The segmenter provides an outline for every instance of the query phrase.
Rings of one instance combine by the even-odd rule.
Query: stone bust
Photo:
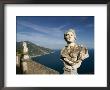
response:
[[[27,43],[25,42],[23,42],[23,52],[24,54],[28,53]]]
[[[61,51],[61,60],[63,61],[64,65],[64,74],[78,74],[77,71],[77,70],[80,66],[82,62],[82,61],[88,57],[89,57],[88,50],[87,48],[82,46],[83,45],[78,45],[75,43],[76,39],[76,35],[75,30],[71,29],[68,30],[68,31],[64,33],[64,38],[67,43],[67,44]]]
[[[27,43],[25,42],[23,42],[23,60],[28,60],[29,59],[28,50]]]

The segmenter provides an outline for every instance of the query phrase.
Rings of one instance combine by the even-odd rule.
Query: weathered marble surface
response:
[[[76,64],[77,63],[81,60],[85,60],[83,59],[87,57],[86,55],[88,52],[87,48],[79,46],[80,45],[76,45],[74,46],[70,46],[70,48],[67,47],[67,46],[61,50],[61,58],[66,58],[70,61],[74,63],[71,64]]]
[[[61,60],[63,61],[64,65],[64,74],[78,74],[77,71],[77,70],[81,65],[82,61],[88,57],[89,57],[88,50],[87,48],[81,45],[78,45],[75,43],[76,39],[76,35],[75,30],[71,29],[68,30],[68,31],[64,33],[64,38],[67,43],[67,44],[61,51]]]

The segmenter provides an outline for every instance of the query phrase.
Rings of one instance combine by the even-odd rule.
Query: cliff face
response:
[[[31,42],[27,41],[25,41],[27,44],[27,46],[29,50],[28,49],[29,53],[28,51],[29,56],[36,56],[43,55],[53,52],[53,50],[51,50],[51,49],[39,46]],[[16,52],[20,54],[21,52],[22,54],[23,45],[22,47],[23,42],[17,42],[16,45]]]

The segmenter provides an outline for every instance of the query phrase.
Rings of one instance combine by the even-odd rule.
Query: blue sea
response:
[[[44,65],[57,71],[61,74],[63,73],[63,67],[64,67],[63,63],[60,59],[60,50],[54,50],[54,53],[52,53],[45,55],[32,58],[33,60]],[[89,56],[89,58],[85,59],[82,63],[80,67],[79,69],[78,67],[78,74],[94,74],[94,49],[90,49],[88,50]]]

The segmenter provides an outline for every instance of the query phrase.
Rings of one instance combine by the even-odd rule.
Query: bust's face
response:
[[[70,43],[74,42],[75,38],[73,33],[71,32],[67,32],[65,35],[65,40]]]
[[[23,46],[26,47],[26,43],[24,42],[23,41]]]

